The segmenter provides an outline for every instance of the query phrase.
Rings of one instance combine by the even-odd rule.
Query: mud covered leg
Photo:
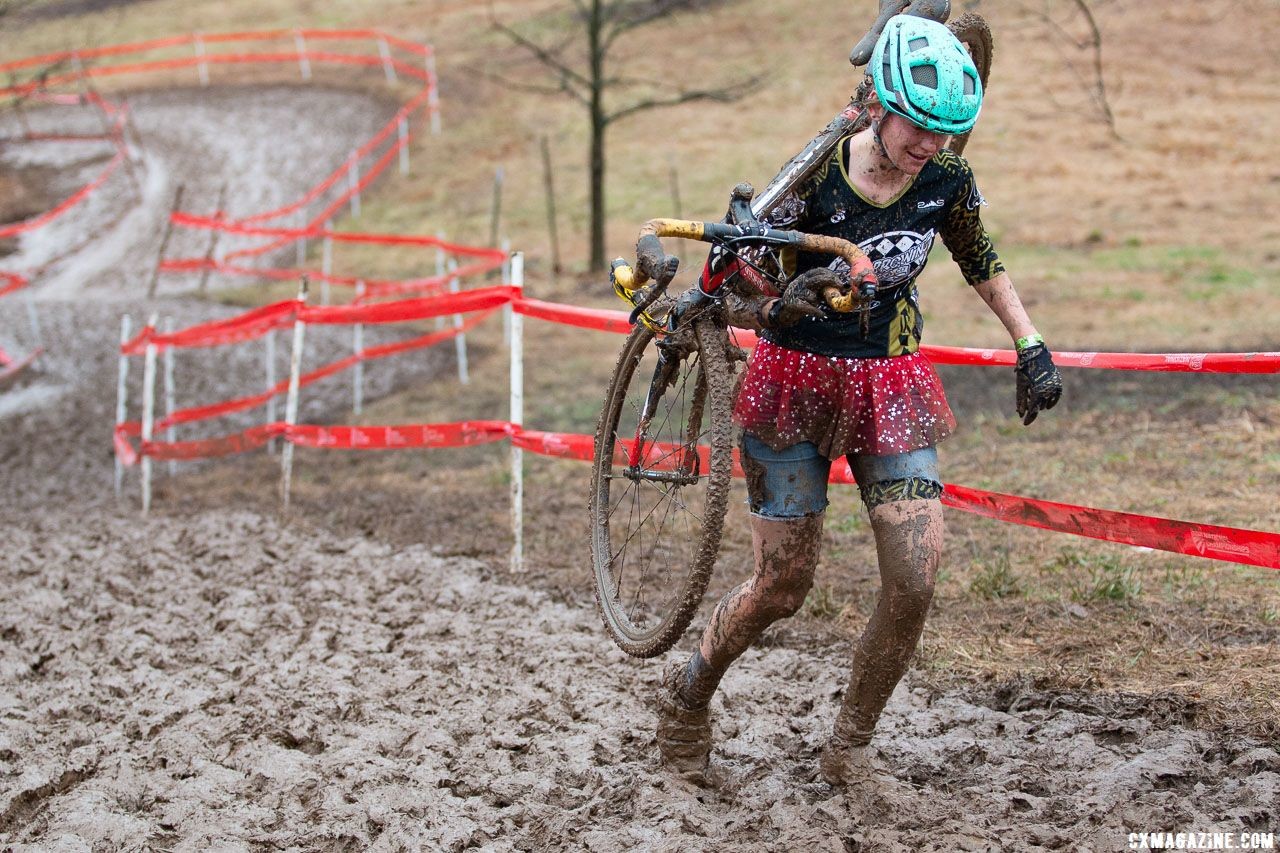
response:
[[[742,654],[772,622],[798,612],[812,583],[819,547],[824,515],[820,514],[785,520],[752,516],[751,523],[756,568],[751,578],[733,589],[718,603],[698,649],[687,664],[673,664],[665,671],[659,699],[658,743],[665,763],[684,773],[699,772],[705,765],[712,745],[708,704],[726,668]]]
[[[870,510],[883,587],[878,605],[854,649],[849,683],[836,719],[832,740],[822,755],[822,770],[828,781],[843,782],[854,768],[848,762],[861,760],[862,750],[870,741],[881,712],[904,673],[919,641],[933,592],[943,535],[942,509],[939,500],[908,500],[883,503]]]

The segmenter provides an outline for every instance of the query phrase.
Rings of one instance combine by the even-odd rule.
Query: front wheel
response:
[[[590,500],[591,545],[597,603],[606,628],[622,649],[635,657],[654,657],[670,649],[688,626],[706,590],[718,551],[732,473],[732,373],[726,330],[705,316],[675,335],[657,339],[651,330],[639,325],[630,334],[614,369],[596,431]]]

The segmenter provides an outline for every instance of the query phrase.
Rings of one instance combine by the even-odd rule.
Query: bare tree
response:
[[[561,13],[567,14],[568,24],[560,27],[558,44],[530,36],[490,15],[495,28],[539,62],[552,80],[545,82],[503,80],[504,84],[519,90],[567,97],[579,103],[587,113],[590,125],[589,175],[590,187],[590,270],[601,271],[605,268],[605,218],[606,132],[612,123],[645,111],[696,101],[732,102],[750,92],[761,78],[755,77],[713,88],[686,88],[673,86],[671,80],[650,80],[608,73],[608,57],[623,35],[681,11],[708,5],[707,0],[571,0]]]
[[[1036,8],[1026,3],[1017,3],[1045,24],[1055,36],[1081,51],[1089,51],[1091,80],[1086,80],[1071,60],[1067,58],[1067,64],[1086,90],[1100,119],[1105,123],[1112,138],[1118,141],[1122,139],[1118,131],[1114,114],[1111,108],[1104,69],[1102,31],[1089,0],[1064,0],[1068,10],[1079,14],[1085,34],[1079,35],[1068,28],[1070,21],[1059,22],[1054,13],[1056,4],[1051,0],[1042,0],[1041,8]],[[1105,6],[1105,0],[1096,4]]]

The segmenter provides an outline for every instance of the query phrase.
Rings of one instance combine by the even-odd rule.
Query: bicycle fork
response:
[[[659,355],[640,415],[624,475],[629,480],[667,483],[678,486],[695,484],[699,480],[701,460],[697,444],[707,393],[706,373],[699,366],[682,442],[678,450],[678,462],[667,471],[643,467],[646,446],[650,441],[649,431],[659,400],[675,383],[682,361],[690,354],[668,338],[657,342]],[[663,458],[659,449],[659,464]]]

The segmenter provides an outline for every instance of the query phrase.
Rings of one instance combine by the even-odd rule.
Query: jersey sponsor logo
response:
[[[917,210],[929,210],[942,208],[945,204],[945,199],[936,199],[928,201],[917,201]]]
[[[923,270],[936,235],[934,228],[922,234],[911,231],[891,231],[877,235],[859,243],[859,248],[866,253],[873,263],[879,282],[880,289],[896,287],[907,281],[914,279]],[[829,266],[838,273],[847,275],[848,265],[842,260],[838,259]]]
[[[977,187],[976,183],[973,183],[968,197],[966,200],[966,208],[969,210],[974,210],[981,206],[986,206],[987,202]]]

